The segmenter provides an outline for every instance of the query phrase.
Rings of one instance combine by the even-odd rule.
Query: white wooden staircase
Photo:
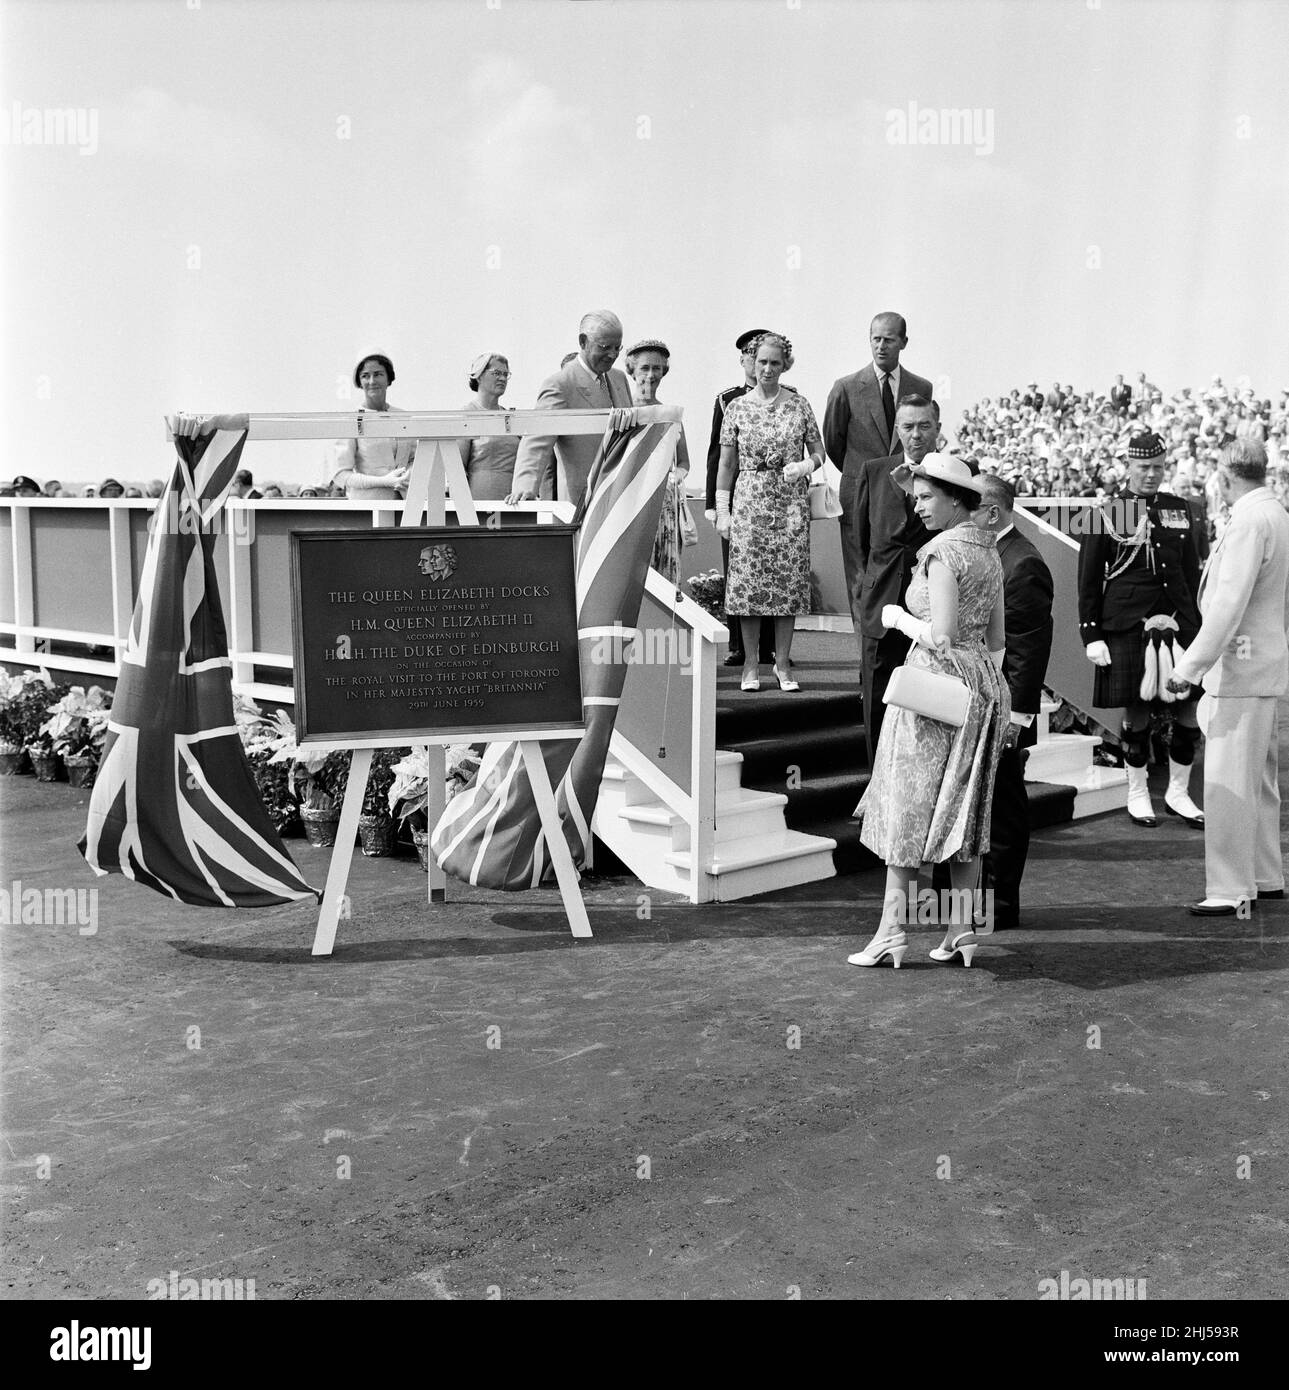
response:
[[[1073,819],[1079,819],[1125,808],[1127,801],[1127,776],[1123,769],[1098,765],[1093,761],[1093,753],[1102,740],[1095,735],[1053,734],[1048,727],[1049,716],[1059,708],[1058,702],[1044,700],[1039,717],[1038,742],[1029,751],[1025,772],[1026,782],[1063,785],[1075,788]]]
[[[716,774],[715,830],[710,859],[699,871],[711,878],[712,899],[725,902],[834,876],[834,839],[789,830],[784,819],[785,795],[742,788],[740,752],[715,752]],[[606,764],[592,830],[646,885],[691,896],[695,886],[688,822],[611,752]]]

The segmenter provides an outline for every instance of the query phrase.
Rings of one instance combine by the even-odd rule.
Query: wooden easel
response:
[[[479,520],[457,441],[455,437],[420,437],[399,525],[419,527],[425,514],[431,527],[446,525],[446,497],[452,498],[459,524],[479,526]],[[555,738],[581,738],[582,729],[507,732],[507,741],[518,741],[573,937],[589,939],[592,935],[575,865],[564,834],[547,768],[541,753],[541,742]],[[359,818],[374,750],[387,744],[368,740],[335,746],[353,748],[337,832],[311,954],[324,957],[332,954],[354,850]],[[457,743],[490,740],[494,734],[464,732],[424,741],[429,768],[427,815],[430,826],[437,825],[446,807],[446,746]],[[429,903],[446,903],[446,875],[431,855],[428,859],[427,886]]]

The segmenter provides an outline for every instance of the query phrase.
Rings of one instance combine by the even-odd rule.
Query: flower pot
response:
[[[333,809],[321,810],[302,806],[300,813],[307,840],[313,847],[330,847],[335,845],[340,811]]]
[[[73,756],[65,759],[67,779],[70,786],[78,788],[89,788],[93,786],[97,769],[97,762],[93,757]]]
[[[362,853],[369,857],[380,857],[389,856],[394,853],[396,830],[394,821],[388,816],[378,816],[360,815],[358,823],[359,837]]]
[[[429,831],[413,830],[412,835],[422,870],[428,871],[430,850],[429,845]]]
[[[10,776],[31,773],[30,763],[24,749],[19,748],[15,750],[0,752],[0,775]]]
[[[29,748],[28,751],[37,780],[45,782],[54,782],[62,779],[62,761],[57,753],[37,751]]]

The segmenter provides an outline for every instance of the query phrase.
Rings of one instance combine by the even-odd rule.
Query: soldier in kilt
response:
[[[1133,437],[1128,448],[1128,490],[1105,501],[1080,539],[1079,578],[1080,628],[1088,659],[1096,665],[1093,703],[1100,708],[1125,708],[1122,736],[1129,786],[1128,815],[1138,826],[1158,825],[1147,784],[1151,714],[1168,709],[1173,718],[1165,808],[1195,827],[1203,827],[1203,815],[1189,795],[1189,778],[1199,737],[1196,714],[1197,690],[1188,697],[1175,697],[1166,686],[1172,667],[1199,631],[1198,591],[1200,567],[1190,511],[1184,499],[1159,491],[1165,464],[1165,446],[1157,434],[1147,432]]]

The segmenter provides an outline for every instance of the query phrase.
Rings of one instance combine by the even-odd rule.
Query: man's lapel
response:
[[[877,432],[885,443],[888,454],[894,453],[893,440],[887,429],[877,376],[876,368],[870,363],[862,372],[860,386],[864,401]]]

